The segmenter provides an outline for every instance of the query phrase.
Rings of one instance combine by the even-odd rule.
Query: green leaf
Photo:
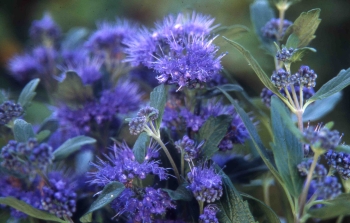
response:
[[[334,150],[338,152],[350,153],[350,145],[347,145],[343,144],[338,146],[334,149]]]
[[[56,161],[64,159],[70,155],[71,154],[80,149],[82,145],[92,144],[96,142],[96,140],[90,137],[84,136],[76,136],[78,137],[71,138],[64,142],[60,147],[55,150],[53,154],[55,158],[53,159]]]
[[[309,104],[317,100],[323,99],[328,97],[340,91],[346,87],[350,84],[350,68],[346,69],[348,70],[342,70],[337,76],[333,78],[322,86],[312,97],[307,100],[303,108],[305,109]]]
[[[239,25],[234,25],[230,26],[221,26],[214,30],[213,33],[223,35],[231,37],[229,38],[234,38],[236,39],[240,37],[248,32],[249,32],[249,28],[245,27],[247,26]]]
[[[193,195],[191,191],[190,191],[186,188],[186,184],[181,184],[175,191],[168,189],[161,189],[166,192],[167,192],[170,197],[172,200],[176,200],[191,201],[193,199]]]
[[[256,33],[259,38],[259,39],[262,44],[262,46],[270,55],[275,56],[276,52],[276,48],[274,46],[274,41],[269,38],[264,37],[261,29],[266,25],[266,23],[270,21],[271,19],[276,17],[273,9],[271,8],[268,0],[255,0],[253,4],[251,4],[250,9],[250,13],[252,22]]]
[[[228,93],[222,90],[218,87],[224,94],[228,99],[234,107],[237,113],[238,113],[242,120],[244,124],[257,151],[263,160],[264,162],[273,174],[280,183],[283,183],[283,181],[277,170],[275,165],[273,156],[264,146],[260,138],[256,129],[249,116]]]
[[[249,203],[249,207],[254,216],[255,217],[260,216],[263,218],[260,222],[276,223],[280,223],[280,219],[279,218],[276,214],[271,208],[261,201],[247,194],[240,192],[240,194],[243,198],[245,200]]]
[[[254,217],[252,216],[248,206],[248,203],[242,199],[238,191],[234,187],[230,180],[227,176],[223,174],[222,178],[223,184],[223,195],[220,200],[216,202],[217,205],[220,211],[217,214],[219,222],[232,223],[255,223]]]
[[[16,198],[12,197],[0,197],[0,204],[7,205],[28,215],[35,218],[44,220],[49,221],[51,221],[63,223],[67,223],[67,221],[65,221],[51,214],[44,211],[39,210],[24,202],[25,201],[17,200]]]
[[[298,198],[302,190],[303,183],[303,179],[298,172],[297,165],[301,163],[304,155],[303,152],[302,144],[298,138],[285,125],[287,119],[291,124],[292,122],[290,116],[284,114],[288,114],[287,108],[283,104],[277,97],[273,96],[271,103],[271,111],[272,127],[274,135],[274,143],[272,144],[272,148],[276,164],[278,171],[282,178],[291,195]]]
[[[106,185],[103,189],[99,194],[98,198],[92,203],[89,209],[80,219],[81,222],[85,223],[86,222],[90,222],[87,220],[91,219],[88,215],[96,210],[97,210],[103,207],[111,202],[115,199],[124,191],[125,187],[122,183],[114,181]]]
[[[149,136],[146,134],[148,133],[142,132],[138,137],[133,147],[133,152],[137,161],[140,163],[141,163],[144,161],[147,150],[147,146],[149,142]]]
[[[207,120],[200,129],[199,132],[199,141],[205,140],[205,142],[202,148],[202,154],[206,157],[210,159],[213,154],[218,150],[217,146],[223,138],[227,132],[232,120],[232,117],[231,117],[227,115],[219,115],[221,116],[213,117],[209,117]]]
[[[223,93],[221,91],[216,88],[218,87],[214,87],[212,88],[208,88],[206,92],[205,90],[205,93],[197,97],[198,99],[211,98],[219,95]],[[221,88],[227,92],[235,91],[236,92],[242,92],[243,90],[243,88],[237,84],[223,84],[225,85],[220,85],[220,89]]]
[[[292,56],[287,60],[290,64],[291,63],[298,61],[302,61],[301,60],[306,53],[310,51],[312,52],[316,52],[316,49],[308,47],[302,47],[304,48],[297,49],[293,52]]]
[[[156,128],[159,129],[162,119],[165,107],[166,100],[167,98],[167,93],[164,84],[158,86],[151,92],[150,97],[150,106],[155,108],[159,110],[159,115],[156,121],[155,120],[156,126]]]
[[[332,200],[325,200],[326,204],[323,206],[325,207],[310,209],[306,212],[311,216],[309,217],[320,219],[328,219],[340,216],[341,215],[348,215],[350,214],[349,209],[350,211],[350,193],[345,193],[347,194],[342,194]]]
[[[65,78],[62,82],[58,84],[57,92],[55,94],[56,97],[66,103],[72,105],[76,105],[83,104],[87,100],[93,98],[93,91],[91,86],[87,85],[85,86],[82,81],[78,74],[72,71],[68,71]]]
[[[37,78],[32,80],[23,88],[23,89],[20,94],[20,95],[18,99],[18,103],[24,108],[26,108],[30,103],[36,94],[35,90],[40,81],[41,80]]]
[[[321,21],[319,18],[319,15],[321,10],[319,9],[314,9],[307,12],[303,12],[295,21],[292,26],[290,26],[286,32],[285,36],[288,36],[290,34],[287,41],[286,46],[288,48],[292,47],[293,48],[301,48],[306,46],[315,38],[314,34]]]
[[[40,127],[38,131],[39,132],[46,130],[51,131],[49,132],[53,133],[58,129],[59,125],[58,120],[50,118],[48,118],[44,120]]]
[[[49,130],[44,130],[42,131],[41,131],[36,135],[36,139],[40,142],[41,142],[49,137],[51,133]]]
[[[61,44],[62,49],[72,49],[76,48],[78,44],[80,44],[89,33],[87,29],[85,28],[80,27],[76,28],[73,28],[68,31],[65,35],[65,37]]]
[[[14,122],[13,133],[14,131],[14,137],[16,141],[21,142],[27,142],[29,138],[35,137],[35,134],[33,130],[32,125],[21,119],[16,119]]]
[[[226,41],[236,48],[245,58],[263,84],[269,89],[276,95],[282,99],[285,103],[289,104],[288,100],[282,95],[272,83],[270,79],[262,69],[260,66],[250,53],[250,52],[245,49],[244,48],[244,47],[237,43],[224,37],[223,37]]]
[[[0,104],[1,104],[7,100],[7,98],[3,91],[0,90]]]
[[[342,95],[340,91],[328,97],[321,100],[317,100],[307,107],[303,114],[303,121],[306,122],[311,121],[315,121],[321,118],[333,110],[334,108],[341,99]]]

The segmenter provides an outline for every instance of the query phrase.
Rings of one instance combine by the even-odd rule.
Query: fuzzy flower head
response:
[[[317,127],[311,126],[310,126],[304,130],[304,131],[303,135],[312,147],[325,149],[326,150],[332,150],[339,145],[341,139],[341,135],[340,134],[337,130],[333,130],[333,131],[324,126],[323,127],[320,125],[315,126]]]
[[[136,189],[127,188],[111,203],[111,207],[117,212],[117,216],[124,214],[134,222],[140,222],[149,223],[154,222],[154,218],[157,216],[164,215],[168,209],[175,209],[176,206],[171,199],[168,194],[161,189],[155,189],[152,187],[147,187],[143,189]]]
[[[4,125],[11,121],[14,118],[16,118],[22,115],[23,113],[23,109],[21,105],[13,102],[11,101],[6,101],[1,104],[0,105],[0,125]]]
[[[193,167],[191,171],[187,175],[190,184],[188,187],[193,193],[196,199],[197,200],[203,202],[211,203],[219,200],[223,193],[222,182],[221,175],[217,174],[212,166],[207,167],[205,163],[202,167]]]
[[[45,13],[42,19],[33,21],[32,25],[30,28],[30,36],[33,41],[40,43],[44,43],[48,41],[52,42],[50,43],[55,43],[61,36],[61,31],[57,24],[54,21],[49,13]]]
[[[329,150],[325,155],[328,165],[335,169],[344,180],[348,180],[350,177],[350,154],[345,153],[341,152],[337,152],[332,150]]]
[[[129,124],[129,129],[131,134],[136,135],[137,135],[149,128],[148,127],[147,123],[155,121],[158,117],[159,113],[158,109],[148,106],[145,107],[140,109],[138,113],[137,112],[137,117],[129,119],[128,118]]]
[[[316,86],[316,82],[317,74],[311,69],[307,66],[301,66],[296,74],[295,74],[299,83],[299,85],[304,85],[309,88],[315,87]]]
[[[313,198],[316,200],[329,200],[333,199],[339,195],[341,194],[341,184],[339,183],[337,178],[333,176],[326,176],[320,180],[313,180],[311,181],[309,190],[307,196],[307,200],[311,199],[309,198]],[[323,204],[317,204],[312,208],[319,208],[323,206]]]
[[[217,219],[216,215],[219,210],[220,209],[216,206],[212,204],[211,204],[204,207],[203,212],[204,213],[199,216],[199,222],[202,223],[219,223],[218,219]]]
[[[189,161],[190,161],[199,157],[201,150],[204,144],[204,141],[203,141],[198,144],[196,144],[194,140],[190,139],[186,134],[185,136],[183,136],[182,140],[179,140],[175,142],[175,146],[179,153],[184,153],[184,160]]]
[[[282,28],[281,36],[279,36],[279,33],[280,19],[273,18],[265,24],[265,26],[261,28],[262,34],[264,37],[273,40],[275,40],[283,38],[284,35],[289,26],[291,26],[293,23],[289,21],[284,19],[283,21]]]
[[[49,185],[45,185],[42,189],[42,197],[41,199],[42,209],[47,211],[50,213],[55,215],[60,218],[67,216],[71,217],[76,210],[76,205],[77,195],[75,191],[74,185],[66,178],[64,176],[61,172],[52,172],[48,174]]]
[[[131,149],[124,143],[123,144],[115,145],[111,148],[112,152],[111,154],[105,155],[107,162],[101,159],[96,163],[91,163],[92,166],[96,168],[96,171],[87,173],[90,179],[89,183],[100,186],[104,186],[109,183],[113,181],[118,181],[127,185],[128,185],[132,182],[134,178],[145,179],[148,174],[152,174],[158,176],[162,180],[167,179],[168,176],[165,169],[159,166],[159,161],[154,161],[150,159],[145,159],[144,163],[139,163],[136,159]]]
[[[297,166],[299,172],[301,176],[307,176],[309,172],[311,165],[313,161],[313,159],[309,159],[306,161],[304,161]],[[320,179],[324,178],[327,174],[328,171],[327,170],[322,164],[319,164],[317,163],[314,170],[313,174],[313,178]]]
[[[13,77],[17,80],[21,82],[25,82],[42,73],[44,69],[40,63],[36,60],[36,58],[31,55],[27,53],[28,54],[17,55],[10,59],[9,64],[9,69]]]

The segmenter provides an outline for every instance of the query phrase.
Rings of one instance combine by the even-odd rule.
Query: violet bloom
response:
[[[325,177],[319,180],[313,180],[311,181],[309,190],[307,196],[307,200],[308,200],[312,197],[314,197],[316,201],[317,200],[329,200],[333,199],[339,195],[341,194],[341,184],[339,183],[337,178],[333,176],[325,176]],[[317,204],[312,207],[314,208],[319,208],[323,206],[322,204]]]
[[[212,43],[215,38],[209,36],[208,34],[211,30],[210,26],[213,20],[199,14],[197,16],[194,12],[192,19],[186,19],[186,16],[181,14],[176,18],[171,16],[166,18],[162,23],[158,23],[157,27],[153,32],[143,31],[131,41],[127,42],[128,46],[127,52],[129,55],[126,61],[130,61],[134,65],[142,64],[149,68],[154,70],[159,74],[157,77],[159,83],[172,84],[176,85],[179,90],[184,87],[194,88],[197,87],[203,87],[204,83],[208,82],[222,69],[220,61],[224,54],[216,57],[218,47]],[[199,25],[198,21],[204,21],[203,25]]]
[[[42,19],[33,21],[33,22],[30,28],[30,36],[33,41],[40,43],[45,43],[46,41],[50,41],[54,44],[61,36],[61,31],[57,24],[54,21],[49,13],[45,13]]]
[[[157,216],[164,215],[168,209],[175,209],[176,207],[171,199],[168,194],[161,189],[155,189],[151,187],[147,187],[143,189],[134,188],[136,189],[127,188],[111,203],[111,207],[117,212],[117,216],[124,214],[134,222],[152,223]]]
[[[21,105],[13,102],[11,101],[6,101],[1,104],[0,105],[0,125],[4,125],[11,121],[14,118],[16,118],[22,115],[23,113],[23,109]]]
[[[212,166],[208,167],[204,164],[200,167],[193,167],[191,171],[187,175],[190,184],[188,187],[193,193],[197,201],[211,203],[219,200],[223,193],[222,182],[221,175],[217,174]]]
[[[203,212],[204,213],[199,216],[199,222],[202,223],[219,223],[218,218],[217,220],[216,213],[220,210],[214,205],[211,204],[204,207]]]
[[[280,19],[273,18],[265,24],[265,26],[261,28],[262,34],[265,38],[268,38],[272,40],[280,39],[284,37],[285,33],[289,26],[291,26],[293,23],[290,21],[284,19],[283,21],[282,28],[281,36],[279,36],[279,33]]]
[[[329,150],[325,155],[327,162],[331,167],[335,169],[344,180],[348,180],[350,177],[350,154],[341,152],[337,152],[332,150]]]
[[[183,136],[182,140],[179,140],[175,142],[175,147],[178,151],[180,153],[184,153],[184,160],[189,161],[198,158],[201,152],[201,149],[204,144],[204,141],[200,142],[199,144],[195,143],[195,141],[190,139],[186,134],[185,136]]]
[[[168,175],[165,168],[159,166],[159,161],[153,161],[151,155],[141,163],[138,162],[135,157],[132,150],[124,143],[123,144],[115,145],[111,148],[112,152],[108,155],[104,155],[107,160],[107,162],[99,158],[97,163],[91,163],[92,166],[96,168],[96,172],[89,172],[88,175],[90,184],[98,185],[102,187],[109,183],[113,181],[118,181],[123,183],[127,185],[132,182],[134,178],[145,179],[148,174],[152,174],[158,176],[160,180],[167,179]]]
[[[323,149],[328,150],[332,150],[339,145],[340,141],[341,141],[341,137],[340,133],[336,130],[331,130],[324,126],[319,125],[315,126],[317,127],[311,126],[310,126],[304,130],[303,135],[304,137],[311,146],[316,146]]]
[[[44,69],[40,63],[31,55],[27,53],[21,55],[17,55],[10,59],[9,64],[9,69],[13,77],[17,80],[21,82],[25,82],[28,81],[34,77],[38,76],[39,74],[43,73]]]

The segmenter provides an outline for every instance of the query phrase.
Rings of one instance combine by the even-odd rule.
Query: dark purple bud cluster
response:
[[[316,82],[317,74],[311,69],[307,66],[301,66],[296,74],[295,74],[300,85],[304,85],[308,87],[309,88],[314,87],[316,86]]]
[[[341,184],[339,183],[337,178],[332,176],[326,176],[320,179],[316,179],[311,181],[307,197],[307,200],[315,196],[315,200],[329,200],[333,199],[339,195],[341,194]],[[323,206],[322,204],[318,204],[312,207],[316,208],[319,208]]]
[[[339,145],[341,138],[341,137],[340,133],[336,130],[331,131],[331,130],[325,127],[321,127],[320,125],[316,126],[317,127],[310,126],[304,130],[303,136],[304,136],[311,146],[315,146],[322,149],[331,150],[335,148],[335,147]]]
[[[89,182],[102,187],[109,183],[113,181],[118,181],[128,185],[134,178],[145,179],[148,174],[152,174],[158,176],[160,180],[167,179],[168,175],[165,168],[159,166],[159,161],[153,161],[150,156],[141,163],[136,160],[134,155],[131,149],[124,143],[119,145],[114,145],[112,149],[112,153],[107,156],[108,161],[104,161],[101,159],[99,159],[98,163],[91,163],[92,166],[96,168],[96,172],[89,172]],[[152,154],[154,152],[148,152],[148,154]]]
[[[202,223],[219,223],[218,218],[217,220],[216,213],[220,210],[214,205],[211,204],[204,207],[203,212],[204,213],[199,216],[199,222]]]
[[[188,187],[193,193],[197,201],[211,203],[219,200],[223,193],[222,182],[221,176],[215,172],[212,166],[208,167],[204,166],[207,164],[203,164],[205,165],[201,167],[193,167],[191,171],[187,175],[190,184]]]
[[[147,119],[148,120],[153,121],[157,119],[159,114],[159,113],[158,109],[152,108],[154,107],[147,106],[145,107],[140,109],[140,110],[137,114],[138,117],[146,117]]]
[[[41,43],[45,43],[45,41],[52,41],[53,43],[58,40],[61,36],[61,30],[53,20],[49,13],[48,14],[47,12],[41,20],[37,20],[33,22],[31,27],[30,28],[30,37],[35,41]]]
[[[192,140],[186,135],[184,136],[183,136],[182,140],[179,140],[175,142],[175,146],[179,153],[183,153],[184,151],[184,160],[189,161],[190,161],[199,157],[201,150],[202,146],[204,145],[204,141],[203,141],[198,144],[196,144],[194,140]]]
[[[276,71],[274,71],[271,77],[271,80],[274,85],[279,89],[286,87],[291,84],[294,84],[293,80],[295,79],[290,77],[292,76],[290,75],[289,74],[289,73],[283,69],[279,69],[276,73]]]
[[[77,195],[74,189],[73,184],[70,183],[68,179],[65,178],[61,172],[52,172],[48,174],[49,185],[43,186],[42,191],[42,197],[41,199],[42,209],[47,211],[50,213],[55,215],[60,218],[67,216],[71,217],[76,210],[76,203]]]
[[[14,118],[16,118],[22,115],[23,113],[23,109],[21,105],[13,102],[11,101],[4,101],[0,106],[0,125],[4,125],[11,121]]]
[[[293,23],[289,21],[284,19],[283,22],[281,35],[279,36],[280,19],[273,18],[268,22],[266,23],[264,27],[261,28],[262,34],[265,38],[270,38],[268,39],[275,40],[280,39],[284,37],[285,33],[289,26],[293,24]]]
[[[137,135],[144,131],[144,126],[145,128],[147,124],[150,120],[152,122],[158,118],[159,113],[158,109],[148,106],[147,106],[143,108],[137,113],[137,117],[133,118],[129,121],[129,130],[131,134],[136,135]]]
[[[271,97],[275,94],[267,88],[263,88],[261,93],[260,96],[262,100],[263,103],[268,107],[272,106],[271,105]],[[315,94],[314,89],[312,88],[303,87],[303,100],[305,101],[310,98]],[[300,86],[296,85],[294,85],[295,91],[298,96],[300,93]],[[282,90],[281,88],[280,92],[282,95],[286,97],[286,94],[283,88]],[[288,85],[287,90],[288,90],[291,95],[292,93],[290,88]]]
[[[176,205],[172,201],[168,194],[161,189],[155,189],[151,187],[147,187],[143,189],[135,189],[127,188],[112,202],[111,206],[117,213],[117,215],[125,214],[127,217],[132,219],[132,222],[139,222],[150,223],[154,222],[154,218],[158,215],[164,215],[168,209],[175,209]]]
[[[309,159],[306,161],[304,161],[297,166],[300,174],[302,176],[307,176],[307,175],[309,172],[309,170],[313,161],[313,159]],[[320,179],[326,176],[328,171],[327,170],[322,164],[316,164],[313,174],[313,178],[315,178]]]
[[[286,49],[288,48],[284,47],[279,51],[277,52],[276,56],[277,60],[285,62],[287,60],[292,56],[294,51],[296,50],[292,48]]]
[[[12,140],[11,139],[6,146],[2,148],[1,152],[1,156],[2,160],[1,165],[2,166],[12,171],[17,172],[23,174],[35,174],[35,171],[38,169],[42,171],[46,169],[48,165],[52,163],[53,158],[52,147],[45,143],[38,144],[35,138],[30,138],[27,143],[22,143]]]
[[[341,152],[336,152],[332,150],[329,150],[325,155],[327,162],[331,167],[335,169],[344,180],[348,180],[350,177],[350,154],[345,153]]]

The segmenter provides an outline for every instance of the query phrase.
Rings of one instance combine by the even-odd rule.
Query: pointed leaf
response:
[[[1,104],[6,101],[7,97],[5,96],[4,92],[0,90],[0,104]]]
[[[262,44],[262,46],[270,55],[275,56],[276,52],[276,48],[274,46],[274,41],[269,38],[263,36],[262,30],[261,30],[266,24],[268,22],[272,19],[276,17],[273,9],[271,8],[268,0],[255,0],[253,4],[251,4],[250,9],[250,13],[252,22],[256,33],[259,38],[259,39]]]
[[[40,132],[36,135],[36,139],[40,142],[41,142],[49,137],[51,133],[49,130],[44,130]]]
[[[228,177],[224,174],[222,175],[223,187],[223,196],[216,203],[220,211],[217,214],[219,222],[232,223],[240,222],[241,223],[255,223],[254,217],[252,216],[246,201],[243,201],[239,193],[235,188]]]
[[[64,223],[67,223],[67,221],[65,221],[47,212],[39,210],[35,208],[23,201],[17,199],[13,197],[0,197],[0,204],[7,205],[28,215],[35,218],[44,220],[49,221]]]
[[[336,152],[341,152],[350,154],[350,145],[347,145],[343,144],[338,146],[334,149]]]
[[[218,87],[212,87],[214,88],[210,88],[205,91],[205,93],[197,97],[197,98],[202,99],[207,98],[211,98],[219,95],[223,93],[221,91],[216,88]],[[243,91],[243,88],[237,84],[223,84],[225,85],[220,85],[220,89],[221,88],[227,92],[236,91],[234,92],[239,92]]]
[[[164,111],[166,101],[167,97],[167,93],[164,84],[158,86],[151,92],[150,97],[150,106],[155,108],[159,110],[159,115],[156,121],[155,120],[156,125],[156,129],[157,127],[159,129],[162,118]]]
[[[271,111],[272,127],[274,135],[274,142],[272,148],[274,155],[275,161],[278,171],[286,185],[291,195],[298,198],[302,190],[303,182],[303,178],[299,174],[297,167],[297,165],[301,163],[304,155],[303,152],[302,144],[298,138],[287,128],[285,124],[287,118],[292,123],[291,118],[285,115],[281,115],[281,113],[288,114],[287,108],[283,104],[278,98],[274,96],[271,103]]]
[[[80,149],[82,145],[92,144],[96,142],[96,140],[90,137],[84,136],[77,136],[66,141],[59,147],[55,150],[53,154],[55,158],[53,159],[56,161],[64,159],[70,155],[71,154]]]
[[[181,184],[175,191],[168,189],[161,189],[166,192],[167,192],[170,197],[172,200],[176,200],[191,201],[193,199],[193,195],[191,191],[190,191],[186,188],[186,184]]]
[[[202,153],[205,157],[210,158],[218,149],[217,147],[227,132],[232,120],[232,117],[225,115],[219,115],[221,116],[207,118],[207,120],[200,129],[199,132],[199,141],[205,140],[205,142],[202,148]]]
[[[292,56],[287,60],[289,63],[298,62],[296,61],[301,61],[301,60],[306,53],[309,52],[315,52],[317,51],[313,48],[307,47],[302,47],[304,48],[297,49],[293,52]]]
[[[266,204],[259,200],[247,194],[240,192],[240,194],[243,198],[245,200],[249,203],[249,207],[254,216],[257,217],[254,211],[256,210],[256,211],[260,213],[260,214],[263,218],[262,222],[276,223],[280,223],[280,220],[276,213],[268,206]]]
[[[235,38],[236,39],[240,37],[244,34],[248,32],[249,32],[249,28],[245,27],[247,26],[239,25],[234,25],[230,26],[221,26],[214,30],[213,33],[221,35],[223,35],[227,36],[231,38]]]
[[[314,9],[307,12],[303,12],[295,21],[292,26],[290,26],[286,32],[285,36],[291,34],[288,38],[286,45],[287,48],[301,48],[307,46],[315,36],[314,34],[319,25],[321,21],[321,19],[319,19],[320,9]]]
[[[283,183],[282,179],[278,172],[277,171],[273,156],[264,146],[262,142],[254,125],[248,115],[229,94],[218,87],[224,94],[234,107],[237,113],[238,113],[247,129],[247,130],[254,145],[257,151],[263,160],[264,162],[273,174],[280,183]]]
[[[327,202],[323,207],[319,208],[312,208],[307,211],[307,213],[311,216],[309,217],[320,219],[328,219],[336,217],[343,215],[349,215],[350,213],[349,211],[350,207],[350,193],[345,193],[347,194],[342,194],[332,200],[325,200],[325,202]]]
[[[76,28],[73,28],[68,31],[65,35],[65,37],[61,44],[62,49],[74,49],[78,46],[77,45],[81,44],[84,39],[89,33],[89,32],[86,28],[80,27]]]
[[[31,138],[35,137],[35,134],[33,130],[32,125],[21,119],[16,119],[14,122],[13,133],[14,131],[14,137],[16,141],[21,142],[27,142],[29,138]]]
[[[25,86],[20,94],[20,95],[18,99],[18,103],[24,108],[28,106],[36,94],[35,90],[40,81],[41,80],[37,78],[37,79],[32,80]]]
[[[244,47],[237,43],[224,37],[223,37],[226,41],[236,48],[245,58],[263,84],[269,89],[276,95],[282,99],[285,103],[289,104],[288,100],[280,93],[272,83],[270,79],[262,69],[260,66],[250,53],[250,52],[245,49]]]
[[[122,183],[118,182],[114,181],[116,182],[112,182],[106,185],[99,195],[97,199],[92,203],[89,209],[80,219],[81,222],[89,222],[89,217],[86,215],[88,215],[94,211],[99,209],[103,207],[111,202],[115,199],[124,191],[125,187]]]
[[[48,118],[44,120],[39,129],[37,132],[42,132],[40,131],[48,130],[52,133],[53,133],[58,129],[59,125],[59,124],[58,120],[50,118]]]
[[[140,163],[141,163],[144,161],[147,150],[147,145],[149,141],[149,137],[147,133],[143,132],[138,137],[133,147],[133,152],[137,161]]]
[[[317,100],[323,99],[328,97],[340,91],[346,87],[350,84],[350,68],[346,69],[348,70],[341,70],[339,74],[323,85],[311,98],[307,100],[304,106],[304,109],[311,103]]]

